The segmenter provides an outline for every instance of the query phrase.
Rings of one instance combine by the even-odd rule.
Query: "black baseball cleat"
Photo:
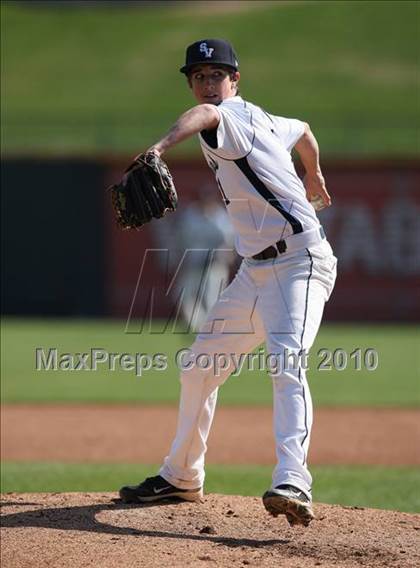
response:
[[[122,501],[126,503],[151,502],[171,498],[179,498],[186,501],[198,502],[202,500],[203,496],[203,492],[202,488],[195,489],[191,490],[178,488],[172,485],[159,475],[153,477],[147,478],[143,482],[136,486],[125,486],[120,489],[119,494]]]
[[[291,485],[284,484],[269,490],[263,495],[263,503],[266,509],[272,516],[276,517],[281,514],[285,515],[288,521],[291,526],[298,525],[308,526],[310,522],[314,519],[314,514],[311,500],[299,489]]]

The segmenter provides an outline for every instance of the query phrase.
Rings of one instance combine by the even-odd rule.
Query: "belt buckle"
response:
[[[279,254],[282,254],[286,252],[287,250],[287,246],[285,240],[281,240],[276,243],[276,247],[278,251]]]
[[[275,258],[280,254],[286,253],[287,247],[285,240],[281,240],[274,244],[276,245],[271,245],[259,253],[251,257],[257,260],[266,260],[270,259]]]
[[[266,260],[273,258],[276,258],[277,254],[277,251],[275,247],[271,245],[262,251],[263,259]]]

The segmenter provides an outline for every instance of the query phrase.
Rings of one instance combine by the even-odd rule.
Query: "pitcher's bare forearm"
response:
[[[299,155],[306,172],[304,179],[304,183],[306,190],[308,199],[311,200],[319,198],[322,200],[323,206],[327,206],[331,205],[331,198],[326,188],[319,161],[319,145],[308,124],[306,124],[304,133],[295,145],[295,148]]]
[[[311,176],[321,173],[321,170],[319,162],[319,145],[308,124],[306,124],[304,133],[295,145],[295,149],[298,153],[307,174]]]
[[[161,154],[177,144],[203,130],[216,128],[220,119],[219,114],[214,105],[208,104],[201,104],[185,112],[170,129],[166,135],[149,149]]]

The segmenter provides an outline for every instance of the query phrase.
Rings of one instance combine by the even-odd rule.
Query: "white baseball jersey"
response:
[[[216,130],[200,132],[199,139],[204,155],[209,165],[214,172],[225,202],[235,233],[235,247],[241,256],[248,257],[258,253],[279,240],[320,226],[314,209],[307,199],[304,186],[297,174],[291,156],[292,148],[304,132],[304,123],[295,119],[289,119],[268,114],[258,106],[243,100],[239,95],[224,100],[217,108],[220,116],[220,122]]]
[[[272,489],[284,484],[296,487],[310,499],[312,478],[307,466],[307,460],[312,422],[312,402],[305,368],[299,355],[309,352],[318,331],[324,307],[333,289],[336,271],[336,260],[326,239],[322,237],[319,223],[313,208],[307,200],[304,187],[294,168],[290,153],[293,146],[305,131],[301,121],[269,115],[260,108],[236,96],[223,101],[218,107],[220,122],[217,129],[200,132],[200,140],[204,154],[218,181],[236,234],[236,247],[240,255],[247,257],[255,255],[283,238],[288,238],[288,245],[305,240],[303,246],[268,261],[247,258],[242,262],[237,274],[214,305],[190,350],[188,364],[205,354],[209,362],[227,354],[237,357],[250,352],[265,340],[268,352],[283,362],[286,353],[296,355],[297,364],[281,366],[278,373],[273,373],[273,401],[277,464],[273,472]],[[233,371],[233,364],[223,366],[223,371],[211,365],[201,368],[197,364],[182,370],[180,411],[175,439],[159,473],[168,483],[185,490],[194,490],[203,486],[205,477],[204,465],[207,441],[214,415],[218,389]],[[318,232],[319,240],[310,245],[310,235]]]

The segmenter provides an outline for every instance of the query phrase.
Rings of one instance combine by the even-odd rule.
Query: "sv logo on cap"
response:
[[[205,57],[207,58],[211,58],[214,50],[214,48],[209,48],[206,42],[204,42],[200,44],[200,52],[201,52],[205,53]]]

